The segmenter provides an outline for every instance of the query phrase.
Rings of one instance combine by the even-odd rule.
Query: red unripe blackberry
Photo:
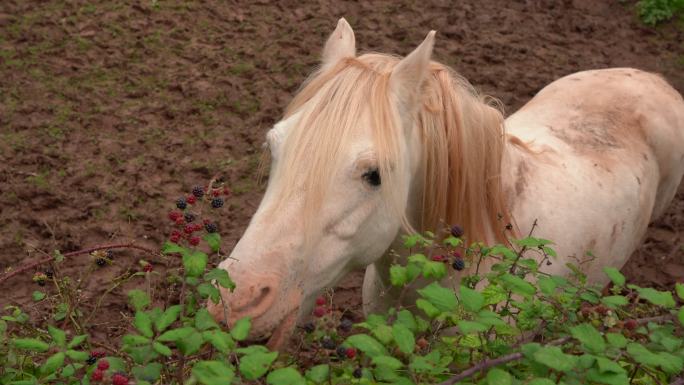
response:
[[[219,189],[215,189],[212,191],[212,195],[215,197],[219,196],[221,192]]]
[[[106,356],[106,353],[103,351],[93,351],[91,354],[92,357],[98,358],[102,358]]]
[[[189,243],[193,246],[197,246],[200,242],[200,238],[195,236],[189,239]]]
[[[184,227],[184,231],[186,234],[190,234],[194,232],[195,230],[195,226],[191,224],[189,224]]]
[[[186,198],[186,202],[189,204],[195,204],[196,202],[196,197],[193,195],[191,195]]]
[[[453,225],[450,230],[452,236],[459,238],[459,237],[463,236],[464,232],[463,228],[461,226],[457,225]]]
[[[153,270],[153,266],[152,265],[148,263],[149,264],[147,264],[143,267],[143,271],[146,272],[151,272]]]
[[[637,321],[633,319],[629,319],[624,321],[624,328],[631,331],[632,330],[636,329],[638,325]]]
[[[182,215],[180,212],[176,211],[173,211],[169,212],[168,216],[170,220],[175,222],[176,220],[182,216]]]
[[[182,235],[180,231],[178,230],[172,230],[171,234],[170,234],[173,238],[173,236],[177,236],[180,237]]]
[[[186,222],[185,221],[183,217],[181,217],[176,219],[176,225],[182,225]]]
[[[420,337],[416,342],[416,345],[421,349],[425,349],[429,345],[428,341],[424,338]]]
[[[595,309],[598,314],[602,315],[606,315],[609,310],[609,309],[602,305],[597,305]]]
[[[317,306],[314,310],[313,315],[319,318],[324,316],[326,313],[326,308],[323,306]]]
[[[105,359],[100,359],[97,365],[97,369],[103,371],[107,370],[109,367],[110,366],[108,361]]]
[[[179,242],[181,237],[180,233],[176,234],[171,235],[170,240],[173,243],[177,243]]]
[[[321,306],[326,304],[326,299],[322,296],[318,296],[315,301],[316,305]]]
[[[212,198],[211,205],[214,208],[219,208],[223,206],[224,202],[222,198],[218,197],[213,199]]]
[[[446,257],[442,255],[435,255],[431,257],[432,261],[438,262],[442,262],[446,260]]]
[[[95,370],[91,375],[91,380],[94,381],[102,381],[104,376],[104,372],[100,370]]]
[[[187,207],[187,203],[185,199],[186,198],[179,198],[176,202],[176,207],[182,210],[186,208]]]
[[[214,233],[218,232],[218,229],[216,224],[212,223],[207,223],[205,226],[206,231],[209,233]]]
[[[192,189],[192,193],[194,197],[201,198],[203,195],[204,197],[204,189],[200,186],[196,186]]]
[[[229,196],[231,193],[231,191],[228,187],[224,187],[223,192],[223,193],[225,196]]]
[[[356,356],[356,349],[351,347],[349,348],[347,348],[345,353],[346,353],[347,358],[352,359]]]
[[[112,375],[111,380],[112,378],[112,384],[115,385],[127,385],[129,381],[128,377],[120,373],[115,373],[117,374]]]

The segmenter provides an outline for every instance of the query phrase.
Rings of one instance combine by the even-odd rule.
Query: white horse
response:
[[[603,266],[621,267],[638,245],[650,221],[662,213],[673,197],[684,172],[684,100],[661,77],[634,69],[613,69],[579,72],[551,83],[504,123],[501,112],[450,68],[430,60],[435,35],[434,31],[409,55],[403,59],[381,54],[356,55],[354,32],[342,18],[323,49],[321,68],[312,75],[288,107],[283,118],[266,136],[272,159],[268,188],[243,237],[220,267],[228,270],[238,286],[234,293],[222,292],[226,306],[209,304],[209,309],[217,319],[230,323],[244,316],[252,316],[252,338],[270,337],[271,346],[282,346],[298,320],[311,310],[314,297],[353,270],[368,266],[362,290],[366,312],[382,305],[379,297],[389,286],[388,268],[391,260],[387,253],[403,230],[433,230],[446,224],[462,224],[470,241],[502,242],[506,223],[514,223],[521,233],[539,221],[534,235],[555,241],[559,259],[544,271],[565,275],[565,262],[591,251],[598,257],[586,267],[590,279],[601,284]],[[449,278],[455,286],[468,269]]]

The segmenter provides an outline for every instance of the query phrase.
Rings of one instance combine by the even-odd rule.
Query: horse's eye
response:
[[[362,176],[365,181],[372,186],[380,186],[381,184],[381,178],[378,169],[373,169],[364,173]]]

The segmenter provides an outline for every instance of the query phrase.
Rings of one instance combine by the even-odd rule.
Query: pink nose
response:
[[[225,289],[221,289],[223,303],[215,304],[210,300],[207,304],[208,311],[214,315],[215,319],[224,323],[231,324],[240,319],[248,316],[254,319],[261,317],[270,309],[274,306],[280,285],[281,277],[274,275],[237,275],[236,283],[237,287],[233,293]]]

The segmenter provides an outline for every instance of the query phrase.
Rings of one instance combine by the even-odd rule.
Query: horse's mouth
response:
[[[297,308],[288,313],[273,331],[266,345],[270,350],[282,350],[289,340],[294,330],[298,319],[299,309]]]

